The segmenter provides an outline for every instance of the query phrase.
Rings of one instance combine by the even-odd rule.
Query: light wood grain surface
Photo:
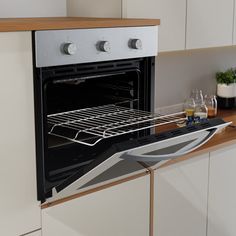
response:
[[[23,31],[45,30],[62,29],[96,28],[119,27],[144,26],[151,26],[160,24],[160,19],[131,19],[109,18],[94,18],[72,17],[51,17],[47,18],[0,18],[0,32]]]

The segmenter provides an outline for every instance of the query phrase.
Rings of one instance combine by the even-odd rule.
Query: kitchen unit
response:
[[[109,17],[116,17],[120,15],[124,18],[157,18],[161,19],[159,49],[160,52],[176,51],[180,50],[228,46],[236,45],[235,14],[235,0],[199,0],[183,0],[179,1],[169,0],[141,0],[137,1],[133,0],[112,0],[114,1],[104,0],[102,3],[103,7],[93,8],[93,0],[81,0],[77,1],[73,0],[68,0],[68,16],[85,16],[86,14],[92,17],[101,16],[107,16],[106,6],[113,4],[121,6],[116,8]],[[79,7],[83,5],[83,9]]]
[[[178,236],[185,236],[192,235],[190,236],[206,235],[207,223],[207,213],[208,191],[208,179],[209,157],[209,152],[201,155],[198,155],[194,158],[162,168],[155,170],[155,176],[154,187],[155,191],[154,229],[154,236],[171,236],[173,235]]]
[[[154,113],[155,95],[154,57],[157,53],[157,40],[158,26],[131,27],[61,30],[39,31],[33,32],[34,56],[34,72],[36,136],[37,174],[38,198],[43,203],[49,204],[95,187],[143,172],[148,164],[176,158],[192,151],[205,143],[219,130],[229,125],[219,119],[205,121],[194,126],[187,126],[180,129],[155,135],[153,127],[186,120],[182,113],[159,115]]]
[[[214,151],[210,153],[209,185],[208,222],[208,229],[207,236],[213,236],[227,235],[231,236],[235,235],[236,231],[235,223],[236,213],[235,214],[236,205],[235,201],[236,197],[235,183],[236,149],[235,145],[228,146],[229,147]]]
[[[153,121],[157,121],[158,117],[152,115],[153,108],[154,86],[154,57],[157,53],[157,36],[158,30],[157,26],[142,27],[108,28],[43,31],[37,31],[33,34],[35,47],[35,101],[36,123],[37,167],[38,197],[43,202],[50,202],[96,187],[107,182],[122,178],[145,171],[145,167],[136,161],[131,162],[125,159],[125,153],[135,147],[142,147],[142,139],[146,138],[151,144],[153,140],[148,140],[150,133],[149,128],[156,125]]]
[[[4,71],[0,79],[8,78],[6,88],[10,88],[1,92],[2,96],[1,102],[7,100],[12,101],[13,94],[16,95],[20,94],[12,105],[20,110],[12,110],[13,106],[3,103],[2,107],[8,112],[13,112],[13,121],[17,124],[19,124],[19,117],[23,125],[7,127],[7,131],[5,132],[6,127],[3,124],[8,124],[9,120],[9,117],[2,116],[2,128],[6,134],[5,138],[10,136],[12,138],[12,133],[19,136],[17,140],[17,144],[22,141],[21,145],[17,152],[17,157],[21,155],[21,161],[15,162],[17,165],[13,173],[19,173],[19,169],[22,165],[22,161],[24,158],[28,158],[26,162],[24,162],[27,167],[25,170],[20,172],[20,176],[15,177],[15,175],[12,176],[13,180],[12,185],[21,187],[21,189],[14,188],[9,188],[8,191],[1,193],[6,203],[10,200],[9,204],[4,204],[5,209],[1,217],[8,225],[1,234],[8,235],[19,235],[31,232],[40,229],[42,226],[42,235],[50,235],[51,233],[59,235],[60,232],[69,232],[73,235],[79,235],[84,232],[88,234],[94,234],[90,231],[91,225],[87,226],[88,222],[85,218],[80,219],[81,225],[78,229],[78,223],[73,216],[74,213],[77,218],[82,216],[75,209],[75,205],[83,214],[86,209],[90,214],[85,217],[90,217],[94,213],[94,217],[92,220],[96,226],[95,229],[102,235],[111,235],[111,228],[117,228],[117,221],[124,226],[124,231],[120,232],[121,228],[119,226],[117,233],[122,233],[122,235],[138,234],[140,232],[144,235],[148,231],[152,235],[153,220],[155,225],[155,214],[153,215],[153,205],[151,197],[153,194],[153,180],[151,179],[149,174],[150,170],[144,168],[142,173],[141,171],[138,176],[129,176],[133,178],[120,180],[115,183],[110,183],[104,186],[100,186],[102,189],[95,188],[93,192],[91,188],[86,194],[82,192],[77,195],[63,200],[59,200],[43,206],[41,211],[40,205],[36,198],[36,184],[35,177],[36,171],[35,162],[35,152],[31,150],[27,155],[22,150],[29,150],[28,147],[29,143],[34,149],[34,128],[32,115],[34,111],[33,102],[33,80],[32,71],[28,74],[30,70],[24,70],[30,67],[32,70],[32,59],[31,42],[31,32],[20,32],[16,33],[1,33],[1,37],[6,37],[5,41],[3,40],[4,45],[1,49],[1,55],[5,56],[2,62],[6,69],[14,63],[15,65],[15,70]],[[194,176],[190,176],[189,172],[193,172],[197,175],[197,169],[203,168],[205,173],[206,160],[204,156],[200,157],[199,164],[191,164],[184,166],[184,173],[186,173],[195,184],[193,186],[198,186],[200,185]],[[8,141],[5,148],[1,149],[1,156],[6,156],[9,162],[6,161],[3,169],[1,169],[1,173],[6,173],[3,171],[12,169],[12,159],[16,161],[16,153],[9,152],[9,142],[13,151],[11,138],[11,143],[8,138],[3,140]],[[15,209],[16,204],[22,204],[23,201],[19,201],[20,196],[23,199],[31,198],[31,201],[26,200],[30,207],[29,206],[30,211],[35,211],[31,215],[31,217],[27,216],[25,210],[27,207],[16,212]],[[133,224],[140,226],[137,231],[129,226],[122,216],[123,212],[121,205],[124,209],[128,209],[126,213],[129,219],[131,217],[135,219]],[[104,222],[110,221],[110,228],[105,228],[105,232],[103,231],[104,227],[97,226],[97,220],[104,212]],[[204,191],[206,184],[204,183],[199,191],[203,197],[203,201],[200,205],[197,198],[195,204],[204,212],[204,206],[205,198]],[[38,29],[35,25],[33,29],[26,25],[24,21],[19,21],[17,26],[23,30],[31,30]],[[25,222],[20,225],[26,228],[17,230],[17,232],[9,232],[9,229],[14,229],[13,224],[17,229],[17,225],[22,218]],[[121,212],[113,217],[118,220],[115,222],[110,219],[110,207],[114,211]],[[182,192],[187,196],[192,196],[192,189],[184,186]],[[60,22],[57,24],[53,25],[51,29],[68,25],[68,22]],[[226,143],[235,139],[235,135],[230,132],[229,140],[224,140]],[[200,228],[199,230],[204,229],[204,222],[200,219],[198,224]],[[41,24],[37,24],[37,19],[35,24],[39,27],[44,27],[48,22],[46,21]],[[12,24],[7,25],[9,26],[0,25],[0,28],[3,27],[16,31],[12,28]],[[27,55],[28,63],[23,64],[22,57]],[[137,151],[129,153],[129,157],[133,159],[133,154],[140,155]],[[110,198],[117,199],[118,206],[114,205]],[[7,184],[7,187],[11,187],[10,184],[2,179],[1,185]],[[97,208],[97,213],[91,208],[91,204],[95,204]],[[22,188],[22,183],[26,183],[24,182],[29,181],[27,185],[27,189]],[[12,48],[12,45],[15,45],[13,53],[5,48]],[[182,183],[181,177],[178,176],[180,189],[181,189]],[[16,221],[12,222],[12,215],[18,216]],[[214,138],[215,144],[212,144],[212,148],[216,148],[218,144]],[[165,194],[161,195],[158,191],[156,195],[160,194],[160,201],[164,198]],[[98,21],[94,23],[97,28],[99,24],[105,24]],[[22,42],[26,43],[25,48],[22,53]],[[21,78],[16,84],[15,79],[16,77],[15,72],[17,72],[17,78]],[[172,180],[171,173],[169,178],[167,173],[164,178]],[[203,149],[205,153],[209,152],[213,149]],[[10,217],[6,219],[6,212],[9,212]],[[21,82],[28,78],[24,86]],[[25,130],[29,130],[29,126],[31,126],[29,133],[26,133]],[[10,59],[6,60],[6,55],[8,54]],[[22,102],[22,94],[26,94]],[[109,206],[105,211],[102,207]],[[76,27],[72,20],[70,24]],[[206,174],[203,174],[202,179],[205,179]],[[22,114],[22,109],[25,109],[25,113]],[[140,207],[137,215],[137,206]],[[31,234],[40,234],[40,231]],[[155,172],[155,175],[158,176],[159,172]],[[22,138],[26,135],[26,141]],[[164,189],[163,191],[169,193],[169,191]],[[9,210],[9,206],[15,207]],[[196,222],[190,218],[190,222]],[[34,219],[36,223],[29,221]],[[183,228],[178,231],[179,232],[183,232]],[[139,189],[143,190],[140,195]],[[155,206],[155,202],[158,201],[154,199],[154,208]],[[33,171],[34,172],[29,174],[28,171]],[[78,230],[84,229],[82,233]],[[101,202],[98,205],[94,202]],[[185,201],[182,206],[188,203]],[[18,146],[13,142],[13,146]],[[127,202],[127,198],[132,200]],[[55,225],[57,225],[59,229],[55,228]],[[13,92],[8,93],[9,89]],[[114,22],[110,22],[109,24],[114,24]],[[8,53],[4,54],[6,49]],[[28,222],[24,219],[30,219]],[[23,119],[19,114],[24,116]],[[6,42],[10,42],[9,46]],[[24,130],[20,130],[21,126]],[[197,159],[196,155],[196,163],[198,163]],[[16,191],[12,194],[12,190]],[[205,181],[201,180],[202,184]],[[92,23],[88,21],[87,24]],[[182,165],[180,161],[179,166]],[[67,222],[69,218],[71,221]],[[16,130],[20,131],[15,133]],[[142,154],[140,158],[143,158]],[[191,215],[191,209],[189,214]],[[66,212],[66,218],[64,212]],[[18,198],[15,197],[17,194]]]
[[[35,143],[34,121],[33,82],[32,53],[31,36],[31,32],[9,32],[11,33],[0,32],[0,62],[1,66],[0,75],[1,84],[0,91],[0,104],[1,108],[0,125],[1,133],[0,138],[1,142],[0,157],[2,163],[0,166],[0,184],[1,188],[0,214],[1,224],[0,231],[0,235],[20,235],[41,228],[41,216],[40,203],[37,199],[36,186],[36,182]]]
[[[186,25],[187,23],[186,32],[186,49],[191,49],[213,47],[228,46],[233,44],[232,39],[234,15],[234,0],[209,0],[205,1],[203,0],[187,0],[187,16]]]
[[[148,174],[130,181],[77,198],[42,210],[42,232],[43,236],[47,236],[56,235],[61,236],[68,235],[72,236],[85,235],[107,236],[112,235],[116,236],[125,235],[136,235],[138,236],[149,235],[149,224],[150,194],[150,178]]]
[[[94,0],[68,0],[68,12],[70,16],[79,16],[83,17],[87,16],[92,17],[112,17],[135,18],[146,18],[144,19],[152,18],[156,18],[161,19],[161,24],[159,28],[159,52],[166,51],[180,50],[184,50],[185,46],[186,7],[186,0],[181,0],[177,1],[173,0],[147,0],[149,1],[141,0],[137,1],[133,0],[103,0],[96,9],[93,8]]]
[[[161,22],[159,34],[159,52],[168,51],[185,50],[185,44],[186,10],[186,0],[174,1],[176,0],[149,0],[147,1],[143,0],[139,1],[131,0],[122,0],[123,8],[122,16],[125,18],[157,18],[161,19]]]
[[[202,147],[201,150],[183,157],[166,163],[155,170],[155,179],[154,183],[155,194],[154,235],[190,235],[226,235],[224,234],[234,235],[235,230],[234,219],[235,205],[234,207],[235,191],[233,180],[236,176],[234,171],[235,167],[234,163],[235,155],[235,138],[230,139],[236,135],[234,127],[228,127],[226,130],[220,133],[214,138]],[[226,121],[232,120],[234,125],[236,124],[235,111],[224,111],[220,116],[224,115]]]
[[[1,140],[4,145],[1,148],[1,159],[2,157],[5,165],[1,165],[1,175],[7,176],[10,169],[13,174],[7,180],[1,177],[1,186],[4,186],[1,191],[1,220],[5,227],[1,227],[0,234],[7,235],[41,235],[42,221],[43,223],[43,234],[47,235],[47,227],[48,221],[47,214],[60,207],[56,206],[50,211],[50,209],[45,209],[41,210],[41,205],[37,198],[35,154],[34,108],[33,99],[34,95],[33,90],[33,64],[32,35],[31,30],[40,29],[46,25],[48,30],[52,21],[46,19],[40,23],[37,19],[33,19],[29,25],[25,23],[28,19],[20,19],[13,25],[11,20],[3,20],[0,25],[1,31],[29,31],[27,32],[1,32],[1,64],[3,67],[1,70],[1,82],[5,81],[1,89],[1,105],[3,113],[10,114],[7,116],[1,116],[1,127],[2,131]],[[129,204],[130,208],[127,212],[131,218],[135,219],[134,223],[140,225],[139,231],[140,235],[146,234],[149,230],[149,202],[150,190],[149,177],[147,174],[147,169],[140,165],[142,167],[138,175],[132,175],[127,179],[122,180],[122,178],[118,180],[119,186],[109,189],[109,191],[100,192],[102,200],[101,205],[113,198],[122,196],[124,194],[123,198],[116,200],[124,209],[128,209],[126,200],[135,198],[139,191],[143,188],[143,195],[135,201]],[[57,29],[62,27],[83,28],[91,26],[91,20],[85,21],[86,23],[72,19],[71,22],[59,20],[50,27]],[[98,22],[96,20],[93,27],[111,27],[115,24],[122,26],[128,22],[111,20],[111,22],[104,21]],[[127,222],[123,220],[119,213],[116,219],[127,226],[123,233],[131,234],[133,229]],[[152,21],[130,21],[130,25],[153,25]],[[84,204],[80,205],[80,201],[70,202],[67,207],[69,217],[71,212],[70,203],[73,207],[74,202],[82,207]],[[137,216],[134,210],[139,206],[140,211]],[[111,201],[111,205],[115,207],[115,210],[122,210],[121,206],[117,209]],[[109,211],[107,217],[104,214],[105,220],[110,217]],[[85,199],[85,206],[88,206],[86,196]],[[12,123],[10,127],[5,124]],[[18,30],[12,29],[17,26]],[[111,230],[114,226],[111,224]],[[92,203],[88,200],[89,205]],[[9,100],[8,104],[5,100]]]
[[[233,45],[236,45],[236,16],[235,18],[236,10],[236,6],[234,3],[234,18],[233,27],[234,25],[233,32]]]

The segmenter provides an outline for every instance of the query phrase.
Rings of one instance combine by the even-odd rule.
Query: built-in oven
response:
[[[48,202],[60,199],[100,185],[115,180],[143,172],[149,166],[164,160],[171,159],[189,152],[206,142],[218,129],[227,125],[221,120],[217,119],[201,123],[196,126],[186,127],[155,135],[154,127],[172,122],[184,121],[183,113],[160,115],[154,113],[155,101],[155,57],[157,53],[157,25],[148,27],[136,27],[93,29],[38,31],[33,33],[33,39],[35,59],[34,82],[35,94],[36,139],[38,198],[43,202]]]

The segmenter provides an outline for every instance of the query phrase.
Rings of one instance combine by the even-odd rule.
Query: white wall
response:
[[[223,47],[219,48],[196,50],[167,53],[161,53],[157,59],[157,69],[156,74],[157,78],[156,89],[156,106],[159,108],[165,106],[170,106],[174,104],[182,103],[186,97],[190,95],[190,91],[194,88],[198,88],[203,90],[203,93],[211,93],[215,94],[216,88],[215,73],[218,71],[227,69],[236,66],[236,47]]]
[[[66,16],[67,12],[66,7],[66,0],[0,0],[0,18],[17,17],[47,17],[62,16]]]

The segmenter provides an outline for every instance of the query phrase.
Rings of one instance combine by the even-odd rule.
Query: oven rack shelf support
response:
[[[89,146],[93,146],[104,139],[126,134],[167,124],[177,122],[184,122],[186,119],[183,112],[181,112],[165,115],[155,114],[145,111],[123,107],[112,104],[111,105],[107,105],[71,111],[48,115],[47,119],[49,128],[49,134],[66,139],[73,142]]]

